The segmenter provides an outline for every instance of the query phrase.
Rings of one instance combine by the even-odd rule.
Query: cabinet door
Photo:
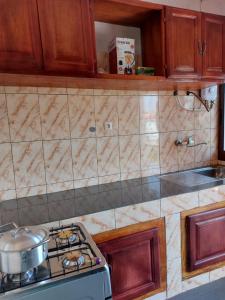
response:
[[[94,30],[94,23],[92,17],[92,12],[90,0],[38,0],[38,5],[43,49],[45,70],[51,72],[59,71],[62,73],[74,73],[79,74],[94,73],[96,60],[95,55]]]
[[[188,267],[188,271],[192,271],[223,261],[225,262],[225,238],[224,234],[225,224],[225,208],[217,209],[199,213],[187,217],[186,223],[187,227],[187,245],[188,249],[187,251],[188,255],[187,260]]]
[[[1,0],[0,3],[0,72],[11,71],[19,72],[30,71],[36,71],[42,68],[42,55],[37,8],[36,0]]]
[[[160,285],[160,263],[159,240],[158,234],[160,229],[155,228],[150,230],[115,239],[98,245],[109,265],[111,270],[111,281],[112,285],[113,299],[118,300],[129,300],[147,293],[158,288]]]
[[[208,14],[203,14],[202,19],[202,25],[203,47],[203,77],[214,77],[223,78],[225,75],[225,17]]]
[[[201,75],[202,62],[201,47],[201,14],[197,12],[186,10],[168,7],[166,10],[166,36],[167,58],[167,67],[168,77],[173,78],[199,78]]]

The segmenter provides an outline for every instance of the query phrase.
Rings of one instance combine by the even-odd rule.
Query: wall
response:
[[[85,90],[69,89],[0,87],[0,196],[1,200],[62,190],[126,179],[185,169],[208,164],[217,160],[217,106],[210,114],[203,110],[199,112],[189,112],[180,108],[170,92],[156,92]],[[179,137],[183,138],[191,135],[195,137],[196,142],[207,142],[208,144],[194,148],[176,147],[173,142]],[[180,100],[187,106],[192,105],[193,98],[181,96]],[[105,126],[105,122],[112,122],[113,129],[109,130]],[[96,128],[96,132],[89,131],[90,127]]]

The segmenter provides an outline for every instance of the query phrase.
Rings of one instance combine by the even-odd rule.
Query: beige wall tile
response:
[[[79,180],[74,181],[74,187],[75,189],[78,188],[86,187],[91,186],[97,185],[99,180],[98,181],[98,177],[94,177],[96,178],[91,178]]]
[[[133,224],[150,220],[155,219],[160,217],[160,201],[158,200],[154,200],[156,201],[152,201],[145,203],[143,203],[115,209],[116,228],[124,227]]]
[[[96,177],[97,175],[97,150],[96,139],[94,138],[90,138],[88,139],[76,139],[72,140],[72,154],[73,162],[74,178],[75,180],[89,178]]]
[[[134,134],[138,134],[140,130],[139,117],[139,97],[131,96],[120,96],[118,102],[119,123],[119,134],[122,135]]]
[[[119,138],[120,152],[120,164],[121,172],[127,172],[140,170],[140,139],[138,135],[132,135],[128,136],[120,136]]]
[[[8,116],[7,111],[6,97],[5,94],[0,94],[0,143],[7,142],[9,142],[10,141],[9,130]]]
[[[88,96],[93,96],[94,94],[93,89],[81,89],[71,88],[67,88],[67,91],[69,95],[73,95]]]
[[[94,95],[97,96],[117,96],[118,94],[118,90],[110,90],[98,89],[94,89]]]
[[[150,169],[152,167],[158,167],[159,165],[159,134],[144,134],[146,135],[141,135],[141,169],[144,170]]]
[[[181,258],[177,258],[167,262],[167,297],[169,298],[174,296],[182,292],[182,285],[181,278],[182,280],[181,269]]]
[[[159,103],[158,96],[141,96],[140,99],[140,132],[143,133],[149,133],[158,132],[159,130]]]
[[[72,181],[73,179],[72,165],[71,144],[69,140],[57,140],[55,141],[48,141],[44,142],[43,147],[44,145],[44,154],[46,170],[46,182],[49,184],[68,181]]]
[[[194,116],[195,116],[193,111],[190,111],[186,110],[183,108],[178,104],[177,103],[177,108],[178,126],[177,130],[194,130],[195,126],[195,120]],[[193,109],[193,108],[195,104],[196,106],[194,97],[190,96],[179,96],[179,100],[182,106],[186,108],[187,109]]]
[[[179,169],[183,169],[183,167],[189,165],[193,164],[194,166],[195,158],[195,147],[179,146],[178,148],[177,146],[178,156],[178,161]],[[195,138],[194,135],[194,131],[183,131],[178,133],[178,139],[184,140],[185,139],[189,137],[191,137]]]
[[[94,100],[93,96],[78,96],[74,95],[72,96],[68,96],[69,108],[70,124],[71,136],[72,138],[87,137],[94,137],[97,133],[94,131],[89,130],[92,126],[95,130],[96,125],[95,122],[94,110],[95,112],[94,105]]]
[[[211,147],[218,148],[219,137],[218,134],[219,136],[218,128],[216,129],[211,129],[210,133],[211,135]]]
[[[176,100],[174,96],[160,96],[159,99],[159,106],[160,126],[160,132],[165,132],[174,131],[178,130],[179,121],[178,116],[178,110]]]
[[[127,180],[131,179],[140,178],[141,176],[141,171],[131,171],[129,172],[121,173],[121,180]]]
[[[217,159],[218,161],[218,147],[210,147],[210,160],[213,161],[217,161]],[[217,164],[217,162],[216,162],[216,166]],[[213,162],[212,163],[213,165]]]
[[[181,257],[181,241],[180,222],[180,214],[174,214],[172,215],[168,215],[166,218],[166,234],[167,254],[167,260],[170,260]]]
[[[17,198],[30,197],[32,196],[46,194],[46,185],[41,185],[39,186],[27,187],[20,189],[18,188],[16,192]]]
[[[219,103],[218,99],[216,103],[213,107],[213,108],[210,113],[211,115],[211,128],[218,128],[219,120]]]
[[[59,139],[63,139],[70,138],[69,123],[68,107],[67,96],[65,95],[39,95],[40,109],[41,117],[42,131],[43,139],[46,140]]]
[[[32,186],[43,185],[45,184],[45,179],[44,164],[43,153],[42,142],[37,141],[35,142],[24,142],[12,144],[13,156],[13,160],[14,164],[15,172],[16,187],[20,189],[20,188]]]
[[[5,93],[5,87],[4,86],[0,86],[0,93]]]
[[[146,170],[142,170],[141,173],[141,177],[146,177],[155,175],[159,175],[160,173],[160,167],[151,167],[150,169]]]
[[[3,191],[5,190],[0,191],[0,201],[5,201],[13,199],[17,198],[16,197],[16,190],[14,189],[12,190],[7,190]]]
[[[171,132],[169,133],[160,133],[160,163],[162,168],[167,169],[171,169],[171,167],[178,167],[178,150],[176,144],[175,146],[175,141],[177,138],[177,133],[175,132]]]
[[[219,202],[224,201],[225,201],[225,186],[217,186],[219,187],[215,187],[208,189],[199,191],[199,205],[202,206],[203,206]]]
[[[199,206],[198,192],[192,192],[194,193],[190,193],[164,198],[161,199],[161,216],[164,216],[173,214],[178,213],[184,210],[188,210]]]
[[[163,174],[173,172],[177,172],[179,169],[178,165],[167,165],[169,166],[161,167],[160,170],[161,174]]]
[[[96,125],[97,135],[98,137],[105,136],[113,136],[118,135],[118,114],[117,109],[118,97],[116,96],[97,96],[99,97],[95,97],[95,111]],[[112,123],[112,129],[107,128],[106,123],[108,122]]]
[[[200,145],[195,147],[195,162],[201,162],[210,161],[210,154],[211,156],[210,149],[210,133],[211,135],[210,129],[204,129],[202,130],[196,130],[195,133],[195,142],[196,144],[203,143],[208,143],[205,145]]]
[[[12,159],[11,146],[8,142],[7,144],[0,144],[0,154],[1,152],[0,161],[0,190],[6,190],[15,189],[15,184],[14,180],[13,167]]]
[[[195,114],[195,129],[209,129],[211,125],[210,122],[210,113],[206,111],[206,110],[202,105],[201,111],[197,111],[193,114]]]
[[[184,292],[189,290],[203,285],[209,283],[209,273],[206,273],[199,275],[195,277],[189,279],[182,282],[182,288],[183,292]]]
[[[8,93],[23,94],[37,93],[37,87],[30,87],[14,86],[6,86],[5,88],[5,92]]]
[[[115,223],[114,210],[110,210],[102,212],[101,212],[84,216],[75,218],[74,219],[75,222],[79,222],[83,223],[86,228],[90,234],[95,234],[106,231],[110,230],[115,229]],[[68,222],[64,221],[60,222],[63,224],[68,224]]]
[[[209,273],[209,277],[211,282],[219,279],[225,277],[225,267],[221,267],[221,268],[216,269],[212,271]]]
[[[61,191],[70,190],[74,188],[74,182],[72,181],[64,181],[66,182],[61,182],[47,185],[47,193],[53,193]]]
[[[102,138],[98,138],[97,141],[97,147],[98,167],[98,175],[101,176],[116,174],[120,173],[119,158],[119,147],[118,138],[116,137],[104,137]]]
[[[7,102],[9,119],[10,129],[11,138],[12,142],[31,141],[40,140],[41,138],[40,114],[39,109],[38,94],[7,94]]]
[[[121,96],[138,96],[140,92],[141,91],[135,90],[118,90],[118,95]]]
[[[100,177],[99,178],[99,184],[105,184],[113,182],[120,181],[121,177],[120,178],[120,174],[113,174],[115,175],[111,175]]]
[[[48,87],[38,87],[38,93],[40,94],[44,94],[48,95],[49,94],[60,95],[67,94],[67,90],[66,88],[62,88]]]

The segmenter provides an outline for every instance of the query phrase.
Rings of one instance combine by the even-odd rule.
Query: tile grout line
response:
[[[13,153],[13,146],[11,136],[11,131],[9,119],[8,107],[8,103],[7,94],[5,93],[6,108],[7,116],[8,125],[10,145],[11,153],[12,165],[13,175],[14,183],[15,195],[17,199],[17,189],[16,178],[15,165],[15,161]],[[18,204],[17,202],[17,206],[18,208]],[[4,89],[5,91],[5,88]]]

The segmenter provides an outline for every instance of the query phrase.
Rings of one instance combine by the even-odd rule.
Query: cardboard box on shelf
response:
[[[109,47],[109,59],[110,73],[117,74],[125,74],[129,73],[131,74],[135,74],[135,40],[133,39],[115,37],[117,38],[114,38]]]

